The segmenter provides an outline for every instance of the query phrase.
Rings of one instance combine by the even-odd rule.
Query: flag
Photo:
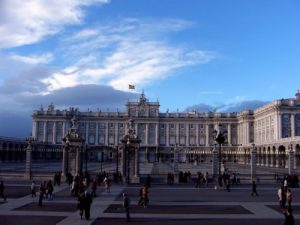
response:
[[[129,84],[129,89],[135,89],[135,85]]]

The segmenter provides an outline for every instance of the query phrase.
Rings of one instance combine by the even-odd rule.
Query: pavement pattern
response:
[[[142,186],[134,185],[113,185],[110,192],[106,192],[103,186],[98,187],[97,196],[93,200],[90,220],[81,220],[77,208],[77,199],[70,195],[70,188],[66,183],[55,187],[53,198],[51,201],[45,200],[42,207],[38,206],[38,196],[33,198],[30,196],[30,181],[26,182],[14,182],[7,183],[5,191],[7,196],[7,202],[3,202],[0,198],[0,225],[18,225],[23,224],[33,225],[37,224],[54,225],[98,225],[102,224],[109,225],[113,224],[116,225],[128,224],[125,219],[125,212],[122,206],[122,193],[125,191],[129,196],[131,200],[131,220],[130,224],[177,225],[192,225],[196,224],[215,225],[227,224],[236,225],[248,225],[252,224],[259,225],[266,224],[279,225],[284,224],[284,216],[279,208],[276,195],[278,186],[277,184],[269,185],[257,185],[259,196],[251,196],[251,186],[247,185],[232,186],[230,193],[223,189],[215,190],[211,184],[208,187],[196,188],[191,185],[176,185],[172,186],[162,185],[152,185],[149,189],[149,196],[150,202],[148,208],[144,208],[138,204],[139,198],[139,190]],[[300,224],[300,204],[299,199],[300,193],[300,189],[292,189],[293,195],[293,204],[295,224]]]

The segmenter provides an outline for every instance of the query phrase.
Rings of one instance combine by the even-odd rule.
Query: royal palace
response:
[[[213,151],[216,147],[216,133],[224,132],[226,140],[222,144],[222,161],[238,165],[249,165],[251,161],[251,149],[256,148],[256,165],[266,167],[289,168],[296,171],[300,166],[300,94],[298,90],[294,98],[276,100],[257,109],[226,113],[214,112],[160,112],[160,102],[152,102],[147,99],[143,92],[137,101],[128,101],[124,112],[111,112],[95,111],[82,112],[75,108],[71,108],[64,110],[55,109],[54,104],[50,104],[48,109],[35,110],[32,115],[32,135],[37,145],[47,145],[52,152],[48,154],[47,158],[61,158],[60,154],[63,144],[62,139],[67,133],[71,126],[71,119],[76,118],[77,131],[83,142],[81,147],[85,149],[89,161],[99,161],[114,160],[121,145],[121,140],[125,136],[129,120],[133,120],[135,134],[140,139],[137,160],[154,173],[159,173],[162,167],[155,169],[153,165],[158,164],[173,166],[175,161],[179,170],[197,168],[202,165],[208,165],[212,163]],[[7,139],[0,139],[2,160],[8,159],[9,150],[14,151],[27,144],[20,141],[11,142]],[[287,162],[293,157],[292,165]]]

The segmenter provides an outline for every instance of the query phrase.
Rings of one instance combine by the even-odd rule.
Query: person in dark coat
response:
[[[82,220],[84,209],[84,196],[85,198],[84,193],[83,193],[79,195],[78,200],[78,208],[80,211],[80,216]]]
[[[85,219],[88,220],[90,219],[90,210],[92,202],[93,201],[92,198],[91,194],[86,191],[85,190],[84,196],[84,200],[83,200],[85,215]]]
[[[284,214],[285,218],[285,222],[284,225],[294,225],[294,218],[292,213],[292,209],[289,207],[285,209]]]
[[[127,193],[124,192],[123,195],[123,207],[125,208],[126,212],[126,222],[129,222],[130,220],[130,200],[127,194]]]
[[[252,191],[251,196],[255,196],[254,195],[258,196],[256,185],[256,183],[253,179],[252,184]]]
[[[4,183],[1,179],[0,186],[0,195],[3,199],[6,203],[6,197],[4,193],[5,187]]]

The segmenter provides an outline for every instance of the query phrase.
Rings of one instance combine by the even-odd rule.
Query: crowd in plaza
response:
[[[117,181],[113,178],[117,177],[104,171],[95,175],[93,180],[89,174],[85,174],[85,176],[78,175],[74,177],[70,174],[66,174],[66,182],[70,187],[70,196],[77,198],[77,205],[80,214],[80,218],[90,219],[90,211],[93,200],[93,198],[97,197],[97,188],[102,185],[108,194],[114,180],[119,184],[119,174]],[[280,208],[285,217],[285,225],[294,225],[293,209],[292,204],[293,197],[291,188],[297,187],[298,180],[297,176],[292,176],[286,175],[280,181],[280,186],[277,191],[277,194]],[[53,193],[55,186],[59,186],[61,183],[61,172],[56,172],[53,178],[47,181],[41,182],[38,186],[33,179],[30,185],[30,193],[32,198],[37,197],[36,193],[39,193],[38,198],[38,205],[42,207],[45,199],[49,201],[53,200]],[[240,184],[240,178],[238,173],[231,173],[226,170],[218,180],[218,184],[221,188],[223,186],[225,190],[230,191],[230,184]],[[152,177],[148,175],[144,184],[139,190],[139,199],[138,204],[144,208],[148,208],[149,202],[149,189],[151,186]],[[207,187],[209,179],[208,172],[204,173],[198,172],[195,182],[196,183],[195,188],[203,187]],[[122,193],[123,199],[122,203],[126,214],[126,221],[130,221],[130,198],[126,192]],[[188,172],[179,174],[179,181],[184,183],[193,182],[190,174]],[[6,202],[5,187],[4,182],[0,180],[0,196]],[[251,196],[258,196],[257,187],[257,181],[253,180],[251,186],[252,187]],[[167,179],[167,184],[174,184],[174,174],[169,173]],[[278,183],[278,177],[275,173],[275,179]]]

